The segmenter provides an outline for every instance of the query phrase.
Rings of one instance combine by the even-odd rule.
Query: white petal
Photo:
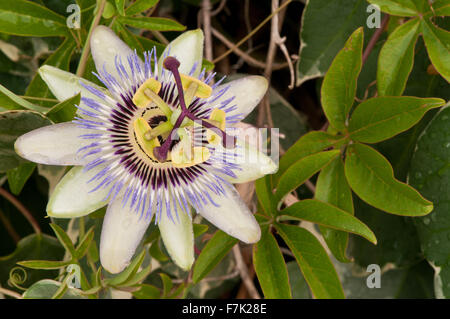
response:
[[[160,74],[162,69],[164,56],[165,57],[169,55],[177,58],[180,63],[179,72],[183,74],[189,74],[195,64],[197,67],[192,75],[195,77],[199,75],[201,69],[203,54],[203,48],[204,38],[202,30],[198,29],[195,30],[189,31],[182,34],[172,41],[165,49],[159,60],[158,66]]]
[[[210,192],[212,200],[219,206],[216,206],[210,203],[202,207],[198,212],[200,214],[210,222],[223,231],[232,236],[246,243],[256,243],[260,238],[261,233],[260,228],[256,220],[237,192],[234,187],[223,185],[226,190],[226,195],[217,195]]]
[[[117,55],[121,60],[127,72],[131,72],[128,63],[128,57],[134,53],[128,45],[123,42],[112,30],[107,27],[99,25],[93,30],[90,43],[91,45],[91,51],[97,70],[102,71],[104,66],[106,71],[117,79],[121,79],[117,71],[115,62]],[[143,67],[143,62],[139,59],[139,60]]]
[[[87,90],[80,84],[80,81],[87,85],[95,88],[107,95],[109,95],[107,90],[91,82],[81,78],[73,74],[48,65],[44,65],[39,69],[39,73],[41,77],[47,85],[51,91],[59,101],[63,101],[81,92],[81,96],[84,97],[91,98],[99,102],[103,101],[98,97]]]
[[[226,158],[228,162],[231,162],[239,165],[239,170],[233,170],[237,177],[236,178],[226,175],[221,176],[231,183],[244,183],[258,179],[268,174],[271,174],[276,172],[278,168],[277,164],[268,156],[261,152],[254,146],[238,138],[236,143],[236,147],[232,149],[224,149],[221,145],[217,146],[224,153],[228,154]]]
[[[227,112],[227,118],[231,118],[233,116],[239,116],[242,121],[258,104],[264,96],[268,88],[268,82],[263,76],[247,76],[242,78],[220,85],[214,90],[212,97],[214,99],[214,94],[229,86],[226,92],[219,98],[213,102],[210,106],[214,108],[219,108],[222,102],[234,97],[232,101],[228,103],[228,106],[237,106],[234,110]]]
[[[108,271],[113,274],[121,272],[129,263],[134,254],[136,249],[149,225],[150,219],[143,217],[131,210],[128,203],[124,206],[122,202],[122,197],[117,196],[113,201],[109,203],[102,227],[100,246],[100,258],[102,266]]]
[[[17,154],[26,159],[38,163],[52,165],[84,165],[90,161],[83,158],[76,152],[82,147],[91,144],[92,140],[79,138],[78,136],[89,133],[93,131],[80,128],[75,123],[68,122],[46,126],[27,133],[19,137],[15,143],[15,150]]]
[[[173,215],[173,220],[168,217],[165,211],[163,211],[158,225],[164,244],[172,259],[178,266],[187,271],[190,269],[194,261],[194,238],[192,221],[188,215],[179,208],[178,211],[178,218]]]
[[[74,167],[62,178],[51,195],[47,207],[47,212],[49,216],[59,218],[71,218],[84,216],[106,205],[105,198],[108,195],[109,189],[100,189],[90,192],[96,186],[95,182],[88,183],[103,167],[99,166],[88,171],[83,171],[83,167]]]

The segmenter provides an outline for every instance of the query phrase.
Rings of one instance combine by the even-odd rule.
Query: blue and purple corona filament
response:
[[[209,192],[225,196],[226,191],[222,184],[230,184],[222,176],[236,177],[236,171],[241,170],[235,158],[231,161],[229,157],[240,156],[233,152],[224,152],[207,141],[206,127],[221,135],[222,143],[227,148],[242,147],[234,144],[234,139],[209,122],[209,116],[215,108],[228,112],[236,109],[232,97],[218,103],[214,103],[227,91],[228,87],[223,88],[205,99],[194,97],[189,105],[185,105],[183,90],[178,72],[179,63],[173,56],[163,57],[165,67],[158,78],[158,66],[155,48],[150,52],[145,52],[143,66],[136,53],[128,57],[128,73],[120,57],[116,56],[115,66],[120,79],[115,78],[104,69],[96,75],[108,89],[112,96],[108,96],[96,88],[80,83],[104,103],[82,96],[82,101],[90,109],[78,107],[82,116],[74,120],[81,128],[98,131],[98,133],[82,134],[80,138],[93,140],[91,144],[80,148],[79,152],[82,156],[92,160],[85,166],[85,170],[91,170],[100,165],[105,166],[89,181],[89,185],[98,184],[90,191],[96,191],[101,188],[110,188],[108,196],[111,200],[124,189],[123,205],[128,205],[143,217],[151,218],[155,215],[155,222],[160,220],[161,212],[165,211],[170,219],[177,218],[180,210],[190,216],[190,204],[197,210],[208,202],[217,206]],[[162,146],[154,150],[154,158],[140,147],[132,123],[138,118],[143,118],[152,129],[170,121],[154,102],[144,107],[138,107],[132,100],[139,88],[151,77],[162,84],[158,96],[170,107],[171,111],[181,110],[177,121],[169,132],[165,132],[157,137]],[[211,155],[206,161],[187,167],[175,167],[167,156],[167,151],[173,150],[180,141],[176,133],[184,116],[199,125],[186,126],[182,129],[192,130],[191,138],[194,146],[206,147]],[[197,78],[207,86],[216,74],[211,72],[206,78],[204,69]],[[233,124],[242,120],[242,114],[236,114],[226,118],[226,124]],[[210,87],[214,89],[222,82],[223,78]],[[165,147],[166,151],[162,155],[156,152]],[[190,77],[198,66],[194,65],[189,75]]]

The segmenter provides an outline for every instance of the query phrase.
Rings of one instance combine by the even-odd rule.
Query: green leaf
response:
[[[288,194],[304,183],[308,179],[315,174],[340,154],[340,150],[332,150],[330,151],[326,151],[310,155],[300,159],[291,166],[286,171],[281,177],[276,188],[275,197],[278,203],[280,202],[284,196]]]
[[[445,104],[445,100],[434,98],[430,98],[426,99],[413,97],[378,97],[364,101],[356,108],[351,117],[348,130],[350,134],[350,138],[360,142],[371,143],[376,143],[390,138],[408,129],[417,123],[427,111],[441,106]]]
[[[423,36],[427,50],[429,56],[431,61],[438,72],[450,83],[450,32],[443,29],[437,27],[428,21],[422,21],[422,30]]]
[[[213,236],[208,242],[202,250],[195,263],[193,271],[193,282],[197,283],[207,275],[228,253],[231,249],[238,241],[238,240],[219,230]]]
[[[413,0],[366,0],[371,3],[379,6],[381,11],[385,12],[392,15],[405,16],[417,16],[420,11],[417,7]]]
[[[448,83],[438,72],[429,72],[431,61],[430,63],[429,57],[424,44],[423,38],[420,37],[416,45],[413,70],[410,75],[403,95],[407,96],[426,97],[439,97],[448,101],[450,98],[450,91],[448,88]]]
[[[146,250],[142,250],[133,260],[128,267],[119,274],[115,276],[112,278],[105,280],[105,281],[108,285],[115,286],[119,285],[133,277],[138,271],[144,261]]]
[[[132,49],[134,50],[135,49],[141,57],[142,59],[142,53],[145,51],[142,44],[141,43],[132,32],[131,32],[116,19],[112,27],[113,31]]]
[[[326,252],[314,235],[305,229],[297,226],[280,224],[276,224],[275,227],[294,255],[306,281],[315,297],[319,299],[332,298],[345,298],[344,293],[340,282],[336,272]]]
[[[215,64],[212,62],[208,60],[204,59],[203,58],[202,63],[201,69],[205,69],[207,73],[208,72],[211,71],[215,68]]]
[[[61,227],[54,223],[51,223],[50,226],[54,231],[56,236],[65,249],[66,251],[70,253],[72,257],[76,257],[76,253],[75,248],[71,240],[64,230]]]
[[[48,269],[46,270],[53,269],[57,269],[68,266],[71,262],[72,261],[56,261],[36,260],[26,260],[28,261],[23,261],[16,263],[18,264],[25,267],[33,269]]]
[[[163,296],[168,296],[170,292],[171,291],[173,286],[172,279],[167,275],[163,273],[161,273],[159,274],[163,285]]]
[[[307,283],[304,278],[302,272],[301,272],[297,263],[295,260],[286,263],[289,279],[289,283],[291,287],[292,295],[292,299],[310,299],[312,298],[310,290]]]
[[[289,284],[289,280],[286,265],[282,254],[276,240],[270,232],[267,226],[262,232],[261,238],[253,248],[253,260],[256,274],[266,299],[292,299],[291,290]]]
[[[353,215],[354,213],[352,194],[351,190],[345,178],[344,166],[341,158],[338,157],[322,170],[319,175],[316,184],[315,198],[323,202],[328,203],[341,209],[348,213]],[[342,262],[350,262],[350,259],[346,255],[346,250],[348,242],[348,233],[329,228],[320,225],[320,230],[329,248],[332,252],[336,259]]]
[[[77,105],[81,104],[80,103],[81,96],[79,92],[78,94],[59,103],[52,107],[46,114],[47,117],[51,119],[54,123],[58,123],[67,122],[73,120],[77,110],[76,104]]]
[[[156,287],[152,285],[148,284],[143,284],[139,286],[140,288],[139,290],[132,293],[135,298],[140,299],[159,299],[161,294],[160,290]]]
[[[22,163],[17,167],[7,171],[8,182],[11,192],[15,195],[19,195],[23,188],[25,184],[33,172],[36,167],[36,163],[27,162],[29,163]]]
[[[271,175],[267,175],[255,181],[255,189],[258,200],[260,204],[266,215],[271,216],[276,215],[277,211],[277,207],[272,189],[273,189],[271,181]]]
[[[76,257],[77,259],[81,259],[88,251],[90,245],[94,237],[94,228],[96,227],[91,227],[87,233],[81,238],[78,245],[76,249]]]
[[[126,10],[126,15],[131,16],[140,13],[149,9],[153,7],[157,4],[159,0],[137,0],[129,6]]]
[[[38,113],[30,111],[9,111],[0,113],[0,172],[6,172],[28,161],[20,157],[14,150],[14,143],[18,137],[32,130],[51,124],[49,120]]]
[[[137,28],[144,29],[152,31],[185,31],[186,27],[173,20],[165,18],[147,17],[118,17],[118,21],[123,24],[129,25]]]
[[[382,47],[379,56],[377,72],[377,88],[380,96],[400,96],[404,91],[408,78],[413,66],[415,44],[418,38],[420,22],[420,19],[413,19],[396,28]]]
[[[287,219],[292,219],[292,218],[311,222],[339,230],[353,233],[361,236],[373,243],[376,244],[377,241],[372,231],[363,223],[351,214],[335,206],[328,203],[322,202],[316,199],[308,199],[304,200],[301,200],[282,210],[280,214],[282,220]]]
[[[125,0],[115,0],[115,3],[118,13],[123,16],[124,14],[125,16],[125,10],[124,8]]]
[[[209,228],[208,225],[200,224],[193,224],[194,239],[200,236],[206,232]]]
[[[435,203],[434,211],[428,216],[414,220],[418,231],[422,249],[428,261],[434,265],[436,273],[435,290],[437,294],[450,299],[450,266],[449,262],[450,240],[450,212],[449,208],[450,196],[450,133],[449,129],[450,107],[446,107],[434,117],[418,141],[417,146],[411,164],[411,168],[409,174],[409,182]]]
[[[43,112],[47,111],[47,109],[38,105],[35,105],[20,97],[16,95],[12,92],[5,88],[4,86],[0,85],[0,111],[7,110],[20,110],[24,109],[33,110],[39,112]]]
[[[30,1],[18,0],[2,0],[0,3],[0,32],[22,36],[64,36],[68,34],[65,18],[46,8],[36,3]]]
[[[62,284],[60,282],[48,279],[44,279],[34,284],[24,292],[23,297],[25,299],[49,299],[53,297],[58,291],[61,287]],[[64,293],[60,298],[63,299],[84,299],[87,298],[79,294],[79,292],[71,288],[67,288],[67,289]]]
[[[56,238],[43,234],[32,234],[20,240],[14,252],[7,256],[0,257],[0,284],[4,287],[8,287],[9,275],[18,262],[25,260],[61,260],[64,255],[64,250],[57,240]],[[56,271],[40,270],[27,270],[25,281],[20,285],[27,287],[39,280],[52,276],[56,277],[59,273]],[[20,270],[17,270],[18,275],[22,276]]]
[[[141,271],[137,273],[136,274],[119,285],[117,286],[122,287],[128,287],[133,286],[140,283],[140,282],[144,281],[151,272],[152,271],[152,267],[153,266],[149,265]]]
[[[333,1],[325,0],[316,0],[312,1],[308,1],[302,16],[302,26],[300,34],[300,47],[297,78],[297,86],[308,80],[323,76],[328,69],[333,59],[355,29],[361,26],[366,26],[367,12],[367,2],[364,0],[337,0]],[[370,33],[365,32],[368,38]],[[367,31],[372,32],[369,28]]]
[[[72,37],[68,37],[45,61],[42,65],[49,65],[54,66],[60,69],[68,71],[70,62],[71,59],[76,47],[76,44]],[[54,97],[47,85],[42,79],[38,72],[36,74],[27,88],[25,95],[34,97],[47,98],[54,98]],[[49,107],[54,105],[54,102],[35,100],[37,104]]]
[[[388,214],[374,207],[367,204],[357,197],[354,197],[355,215],[375,232],[377,237],[377,246],[373,245],[361,237],[355,236],[350,236],[349,255],[353,257],[355,262],[360,265],[366,267],[370,264],[376,263],[382,268],[387,264],[393,265],[404,268],[418,263],[422,257],[418,235],[413,222],[416,218],[412,218]],[[411,159],[419,136],[433,117],[437,110],[432,110],[426,114],[422,120],[409,130],[398,135],[393,138],[377,144],[374,147],[389,160],[394,170],[396,178],[402,182],[406,181]],[[425,49],[422,48],[423,57],[427,60]],[[441,81],[446,82],[438,75],[434,76]],[[415,64],[414,68],[419,65]]]
[[[313,131],[304,135],[291,147],[285,153],[280,160],[278,172],[274,176],[274,181],[277,181],[282,174],[291,166],[300,159],[313,154],[318,153],[326,149],[339,144],[345,142],[345,137],[338,137],[322,131]]]
[[[349,38],[342,49],[335,58],[332,63],[324,78],[321,90],[321,98],[322,106],[326,116],[333,127],[339,131],[344,130],[347,116],[354,102],[356,91],[358,77],[361,70],[362,62],[363,32],[363,28],[358,28]]]
[[[162,53],[164,50],[166,46],[165,45],[145,37],[134,35],[135,38],[140,42],[144,49],[148,51],[153,49],[155,46],[157,53],[158,58]]]
[[[425,199],[413,188],[395,179],[392,168],[388,161],[379,153],[371,147],[361,144],[351,144],[347,150],[345,165],[345,174],[348,182],[353,191],[363,200],[369,204],[379,209],[393,214],[407,216],[420,216],[425,215],[431,212],[433,208],[433,203]]]
[[[169,260],[169,257],[165,254],[162,251],[160,247],[160,242],[159,238],[153,242],[149,250],[150,256],[161,262],[164,262]]]

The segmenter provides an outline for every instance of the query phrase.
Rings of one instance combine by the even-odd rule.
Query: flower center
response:
[[[208,98],[212,92],[212,88],[198,79],[179,73],[180,61],[170,56],[163,61],[163,66],[173,74],[178,93],[179,108],[172,110],[158,94],[162,84],[153,78],[148,79],[138,89],[133,97],[133,102],[140,108],[145,108],[150,103],[154,103],[168,119],[153,128],[141,117],[135,120],[134,127],[137,142],[148,156],[161,163],[169,161],[176,167],[185,167],[194,165],[207,161],[211,155],[206,147],[195,147],[185,129],[197,125],[207,129],[207,141],[214,146],[221,142],[225,148],[235,148],[235,137],[225,134],[225,111],[218,109],[214,109],[209,119],[198,117],[188,108],[194,98]],[[176,138],[181,139],[176,148],[170,150]],[[163,135],[167,136],[161,146],[159,138]]]

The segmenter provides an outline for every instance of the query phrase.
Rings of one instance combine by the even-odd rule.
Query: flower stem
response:
[[[79,64],[77,70],[76,75],[80,77],[84,74],[85,68],[86,68],[87,60],[90,50],[90,41],[92,33],[95,27],[99,24],[106,2],[106,0],[101,0],[101,1],[98,7],[98,10],[90,27],[88,35],[83,49]]]

